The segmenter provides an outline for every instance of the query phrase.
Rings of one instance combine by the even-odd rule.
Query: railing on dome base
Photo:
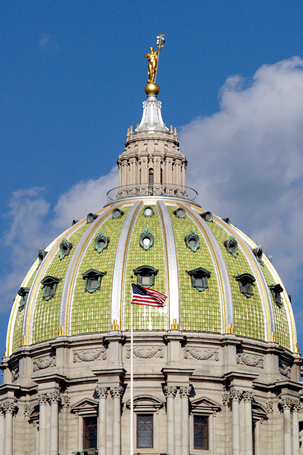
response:
[[[197,191],[189,187],[186,187],[173,184],[164,184],[166,185],[158,184],[151,185],[146,184],[128,185],[124,186],[116,187],[107,192],[107,203],[111,203],[120,199],[132,197],[152,196],[163,197],[175,197],[184,199],[192,202],[196,200],[198,195]]]
[[[98,450],[94,448],[90,448],[92,449],[86,449],[72,452],[73,455],[98,455]]]

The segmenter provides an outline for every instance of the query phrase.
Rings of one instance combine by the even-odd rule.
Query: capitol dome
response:
[[[44,250],[40,248],[36,260],[21,284],[13,305],[8,326],[6,350],[1,365],[5,381],[0,388],[0,453],[12,454],[67,455],[76,454],[123,455],[129,453],[130,431],[135,433],[134,453],[178,455],[201,454],[299,454],[300,384],[301,357],[298,351],[296,329],[290,298],[269,257],[264,256],[262,248],[232,224],[232,220],[213,214],[208,206],[200,207],[196,191],[186,186],[186,156],[180,152],[176,127],[167,128],[162,118],[161,103],[152,90],[144,103],[141,123],[128,129],[124,152],[118,157],[119,187],[109,191],[107,205],[81,220],[77,220]],[[155,290],[168,296],[163,309],[133,304],[134,350],[130,350],[131,283]],[[131,351],[134,364],[134,388],[133,409],[136,417],[134,428],[130,430],[130,377]]]

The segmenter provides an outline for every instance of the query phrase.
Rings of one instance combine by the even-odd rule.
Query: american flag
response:
[[[164,307],[165,301],[168,297],[162,294],[157,291],[151,289],[145,288],[139,285],[132,284],[132,297],[131,304],[146,305],[156,307]]]

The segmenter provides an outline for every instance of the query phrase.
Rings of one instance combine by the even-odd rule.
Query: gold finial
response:
[[[165,43],[164,35],[160,33],[157,37],[157,51],[154,51],[154,47],[150,47],[150,53],[146,54],[143,58],[148,58],[148,81],[145,87],[145,91],[147,95],[153,95],[157,96],[159,92],[159,87],[156,83],[156,78],[158,66],[159,58],[159,53]]]
[[[61,325],[60,330],[58,332],[58,336],[64,336],[64,329],[63,325]]]
[[[21,340],[21,345],[25,345],[26,344],[25,340],[25,336],[24,334]]]
[[[298,343],[296,343],[296,345],[295,352],[297,353],[301,352],[299,350]]]
[[[227,333],[233,334],[234,333],[234,329],[232,325],[232,323],[229,323],[227,331]]]
[[[173,319],[173,323],[171,325],[171,329],[173,330],[177,330],[178,328],[177,320],[175,319]]]
[[[7,357],[8,356],[7,347],[5,347],[4,356],[5,357]]]
[[[277,342],[277,337],[276,339],[275,333],[276,332],[272,331],[271,341],[273,342]]]
[[[112,326],[112,330],[119,330],[119,326],[116,319],[114,319]]]

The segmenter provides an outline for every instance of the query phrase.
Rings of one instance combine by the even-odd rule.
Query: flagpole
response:
[[[131,302],[131,350],[130,354],[131,360],[131,370],[130,391],[130,396],[131,394],[130,401],[130,410],[131,414],[130,419],[130,455],[133,455],[133,305]]]

